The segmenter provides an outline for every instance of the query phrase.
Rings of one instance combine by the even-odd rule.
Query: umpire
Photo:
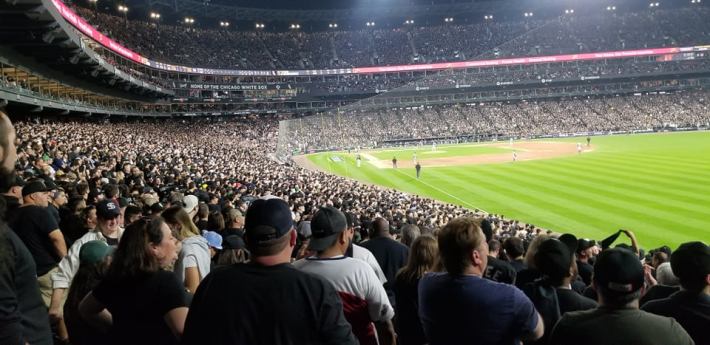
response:
[[[417,162],[415,166],[416,171],[416,175],[417,179],[419,179],[421,170],[421,166],[419,162]]]

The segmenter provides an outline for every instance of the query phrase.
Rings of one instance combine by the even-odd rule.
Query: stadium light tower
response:
[[[493,16],[491,15],[485,15],[484,18],[486,20],[492,20],[493,18]]]
[[[262,23],[256,23],[255,26],[256,29],[264,29],[265,25]]]
[[[531,12],[525,12],[524,15],[524,17],[532,17],[533,15],[533,13]]]
[[[701,3],[701,0],[691,0],[692,5],[693,4],[697,4]]]
[[[338,28],[338,24],[336,23],[330,23],[329,26],[329,28],[334,29],[334,28]]]
[[[654,8],[659,6],[661,4],[658,2],[653,2],[655,3],[650,3],[649,6],[650,8]]]
[[[414,21],[412,20],[406,20],[405,23],[407,25],[413,25],[414,23]]]
[[[150,18],[155,20],[159,20],[161,16],[160,14],[155,12],[151,12],[150,14]]]
[[[574,9],[566,9],[565,12],[565,14],[572,14],[574,13]]]
[[[301,25],[300,27],[300,24],[291,24],[290,27],[291,30],[296,30],[300,29]]]
[[[189,25],[194,23],[194,18],[189,17],[185,17],[184,19],[184,23]]]
[[[118,7],[118,11],[122,13],[123,13],[126,25],[128,25],[127,18],[128,7],[127,7],[123,5],[119,5]]]
[[[370,27],[374,27],[375,26],[375,22],[373,21],[371,22],[366,22],[366,26]]]
[[[454,21],[454,18],[452,17],[446,17],[448,18],[444,18],[444,20],[446,23],[450,23]]]
[[[616,10],[616,6],[607,6],[606,9],[608,11],[614,11]]]
[[[230,23],[226,21],[220,21],[220,27],[226,28],[230,26]]]

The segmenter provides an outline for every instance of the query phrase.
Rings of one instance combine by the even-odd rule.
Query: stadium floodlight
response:
[[[229,27],[230,23],[225,21],[223,22],[224,21],[220,21],[220,26],[223,27]]]
[[[255,28],[260,29],[262,29],[266,26],[262,23],[256,23],[255,26]]]
[[[532,17],[533,15],[533,13],[531,12],[525,12],[524,15],[524,17]]]
[[[486,15],[485,14],[484,19],[488,20],[492,20],[493,18],[493,16],[491,15]],[[526,16],[527,18],[527,15]]]
[[[660,3],[656,2],[655,3],[651,3],[650,2],[649,7],[653,8],[654,7],[658,7]]]
[[[94,3],[94,4],[99,0],[89,0],[90,3]]]
[[[693,4],[697,4],[701,3],[701,0],[691,0],[692,5]]]
[[[193,24],[194,22],[194,18],[189,17],[185,17],[184,19],[184,23],[187,24]]]
[[[161,15],[160,14],[155,12],[151,12],[150,14],[150,18],[153,19],[160,19]]]
[[[412,20],[407,20],[406,19],[405,24],[410,25],[414,24],[414,21]]]
[[[444,18],[444,21],[448,23],[451,22],[455,21],[454,20],[454,18],[452,17],[446,17],[448,18]]]
[[[330,23],[329,26],[329,28],[337,28],[338,26],[338,24],[336,23]]]
[[[607,6],[606,9],[608,11],[614,11],[616,10],[616,6]]]
[[[566,9],[565,12],[565,14],[572,14],[574,13],[574,9]]]
[[[118,11],[124,13],[128,12],[128,7],[121,5],[118,6]]]
[[[375,26],[375,22],[374,21],[372,22],[368,22],[367,21],[366,26],[370,27],[374,27]]]
[[[290,27],[290,29],[295,30],[300,29],[300,24],[291,24]]]

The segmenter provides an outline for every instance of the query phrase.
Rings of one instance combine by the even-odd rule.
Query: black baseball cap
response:
[[[577,237],[572,234],[567,233],[565,234],[560,235],[558,239],[566,245],[573,254],[577,252],[578,242],[578,241]]]
[[[312,236],[309,245],[309,249],[316,251],[322,251],[330,247],[335,241],[338,235],[347,229],[347,221],[345,215],[340,211],[333,207],[322,207],[314,216],[311,222],[311,230]]]
[[[103,219],[107,220],[115,218],[120,215],[120,209],[116,202],[110,199],[104,199],[97,203],[96,207],[96,211],[97,217]]]
[[[258,246],[264,242],[282,237],[293,228],[293,220],[290,208],[284,200],[275,197],[271,198],[254,200],[246,211],[244,230],[245,230],[245,241],[251,247]]]
[[[710,272],[710,247],[702,242],[689,242],[681,244],[672,254],[670,261],[673,273],[678,277],[682,286],[687,289],[692,289],[700,287],[694,285],[700,285]]]
[[[568,273],[574,257],[574,252],[570,250],[567,244],[555,238],[552,238],[545,240],[539,245],[538,250],[534,256],[535,263],[539,271],[553,279],[560,279],[565,277]]]
[[[620,248],[614,248],[600,252],[594,265],[594,270],[593,279],[599,287],[607,291],[622,295],[632,293],[639,290],[644,284],[644,270],[636,254],[628,250]]]
[[[22,196],[25,197],[34,193],[43,192],[45,192],[50,191],[42,180],[33,180],[35,181],[28,182],[23,188],[22,192]]]
[[[588,239],[579,239],[577,245],[577,253],[581,252],[590,248],[596,245],[597,244],[593,241]]]

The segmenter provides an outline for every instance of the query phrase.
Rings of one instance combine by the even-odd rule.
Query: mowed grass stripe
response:
[[[702,205],[703,201],[702,194],[694,193],[677,193],[675,187],[662,186],[660,183],[645,183],[630,179],[610,179],[609,176],[600,176],[584,174],[580,173],[578,169],[568,169],[555,165],[550,165],[538,167],[534,169],[527,169],[526,174],[531,175],[535,175],[548,180],[575,186],[581,188],[592,188],[597,190],[601,193],[611,195],[619,195],[617,190],[623,190],[622,198],[642,203],[646,203],[650,200],[674,200],[676,204],[682,205],[678,211],[693,211],[699,213],[707,211],[707,206]],[[663,199],[658,198],[663,195]],[[662,205],[665,210],[666,205]]]
[[[642,183],[648,185],[663,185],[691,194],[687,195],[691,197],[693,193],[702,194],[705,190],[710,191],[709,187],[706,183],[698,184],[698,182],[686,183],[692,177],[669,173],[661,173],[654,171],[650,167],[644,168],[641,167],[637,168],[621,167],[617,164],[606,161],[595,161],[594,163],[584,164],[583,168],[576,163],[560,160],[551,165],[556,166],[565,167],[571,170],[578,170],[588,172],[590,177],[598,176],[613,177],[615,182],[624,183]],[[540,164],[538,168],[545,168],[545,165]]]
[[[508,205],[507,208],[512,208],[515,214],[545,215],[557,219],[564,219],[565,223],[572,224],[580,228],[584,228],[584,223],[576,220],[588,217],[587,213],[580,211],[574,207],[569,207],[570,203],[563,204],[551,202],[550,198],[539,196],[535,193],[523,193],[530,187],[516,183],[507,183],[509,182],[487,173],[479,173],[462,176],[461,172],[451,171],[447,174],[452,182],[457,182],[456,185],[465,186],[467,181],[479,182],[474,187],[461,187],[466,190],[475,189],[482,189],[487,194],[487,198],[499,200],[503,204]]]
[[[491,186],[495,189],[482,187],[491,193],[488,197],[505,203],[505,206],[500,206],[497,213],[502,213],[510,217],[560,232],[571,232],[581,236],[599,238],[600,234],[609,234],[619,228],[626,228],[635,230],[643,234],[643,243],[650,243],[654,245],[668,243],[666,234],[670,228],[677,233],[684,233],[683,239],[689,240],[697,237],[697,233],[693,232],[686,234],[689,230],[685,228],[677,228],[678,223],[670,222],[664,219],[649,224],[647,214],[642,214],[637,217],[632,217],[627,213],[615,212],[605,217],[595,216],[603,209],[593,208],[588,212],[582,212],[577,209],[589,207],[589,205],[567,199],[563,204],[549,202],[550,196],[538,197],[533,193],[528,194],[523,192],[529,188],[527,183],[522,184],[498,183],[501,178],[485,179],[486,174],[476,174],[474,180],[478,181],[482,186]],[[453,180],[462,181],[459,177],[454,177]]]
[[[651,208],[646,205],[625,201],[621,194],[613,193],[609,197],[606,192],[600,193],[595,191],[590,187],[577,186],[577,188],[560,183],[553,184],[542,182],[537,179],[527,178],[518,174],[507,174],[503,171],[490,171],[489,175],[495,180],[510,182],[522,189],[530,191],[530,194],[541,194],[546,196],[547,200],[557,208],[569,209],[568,205],[572,203],[576,204],[574,208],[579,213],[585,214],[590,213],[587,217],[600,220],[606,218],[615,217],[620,213],[639,219],[646,219],[650,222],[662,221],[666,219],[678,219],[678,215],[661,208]],[[685,226],[691,226],[686,220]],[[579,202],[575,200],[585,200],[585,202]]]
[[[695,175],[704,176],[708,176],[708,172],[704,171],[692,171],[698,168],[699,165],[710,165],[710,161],[701,160],[696,162],[695,166],[684,166],[662,162],[664,160],[658,157],[654,157],[647,159],[640,159],[625,156],[621,157],[609,157],[601,161],[605,162],[617,164],[619,168],[644,168],[643,173],[657,175],[667,175],[671,174],[674,177],[680,175],[688,175],[684,177],[697,182],[700,180],[695,178]]]

